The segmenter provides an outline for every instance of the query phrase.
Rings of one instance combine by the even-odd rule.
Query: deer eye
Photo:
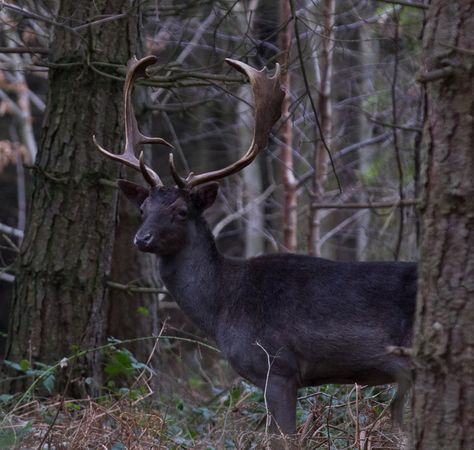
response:
[[[186,208],[181,208],[177,210],[176,215],[178,219],[184,219],[186,218],[188,213]]]

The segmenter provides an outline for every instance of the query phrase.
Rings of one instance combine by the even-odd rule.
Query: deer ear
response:
[[[192,190],[192,194],[193,201],[198,210],[202,211],[210,207],[214,202],[216,198],[218,190],[218,183],[212,182],[196,188]]]
[[[118,187],[127,198],[133,203],[137,206],[140,207],[143,202],[149,195],[149,190],[138,184],[125,180],[118,180]]]

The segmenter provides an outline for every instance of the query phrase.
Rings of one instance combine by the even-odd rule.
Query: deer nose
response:
[[[150,233],[146,233],[141,235],[136,234],[134,240],[134,244],[141,250],[145,249],[150,246],[153,240],[153,235]]]

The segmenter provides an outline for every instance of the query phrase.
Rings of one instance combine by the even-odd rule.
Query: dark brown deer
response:
[[[386,349],[390,346],[410,346],[416,295],[416,267],[414,263],[390,262],[336,262],[319,258],[293,254],[277,254],[247,259],[228,258],[219,252],[202,212],[213,204],[218,190],[217,180],[235,173],[251,163],[266,146],[271,128],[279,118],[284,94],[280,86],[278,64],[272,77],[236,60],[226,60],[230,65],[247,76],[251,83],[255,105],[255,127],[253,141],[244,156],[236,162],[220,170],[196,175],[191,173],[185,179],[179,176],[170,157],[170,168],[177,187],[164,187],[158,175],[143,163],[143,153],[137,158],[138,147],[145,143],[169,144],[162,139],[143,136],[138,129],[131,102],[131,92],[135,79],[147,76],[145,68],[157,60],[151,56],[130,61],[124,89],[126,142],[124,154],[116,155],[98,146],[102,153],[140,171],[150,186],[146,188],[122,179],[118,183],[121,190],[140,210],[143,220],[133,242],[141,251],[154,253],[158,257],[161,277],[170,293],[186,314],[216,342],[225,357],[239,374],[265,391],[273,431],[291,434],[296,432],[296,405],[298,388],[333,383],[355,383],[371,385],[399,382],[399,389],[393,404],[396,415],[401,416],[404,396],[409,386],[409,360]]]

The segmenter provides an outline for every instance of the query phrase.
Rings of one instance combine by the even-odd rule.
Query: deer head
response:
[[[161,144],[171,147],[173,146],[161,138],[144,136],[139,130],[132,105],[131,96],[134,82],[140,78],[147,78],[146,68],[156,62],[156,57],[149,56],[139,60],[132,58],[129,62],[124,88],[125,120],[125,149],[121,155],[110,152],[99,145],[93,137],[94,142],[100,152],[112,159],[140,171],[149,185],[149,189],[125,180],[119,180],[118,185],[127,198],[139,207],[143,218],[142,224],[135,236],[134,243],[140,250],[164,255],[176,253],[185,244],[188,233],[188,224],[214,203],[219,186],[215,181],[238,172],[251,163],[262,150],[266,147],[271,128],[280,117],[284,93],[280,84],[280,68],[277,63],[274,76],[268,76],[266,68],[259,71],[242,62],[226,58],[227,63],[237,70],[246,75],[251,84],[255,107],[255,125],[252,143],[244,155],[237,161],[222,169],[200,174],[189,173],[186,177],[181,177],[175,167],[172,153],[169,157],[169,168],[177,187],[165,187],[156,172],[145,165],[142,151],[137,158],[141,144]]]

